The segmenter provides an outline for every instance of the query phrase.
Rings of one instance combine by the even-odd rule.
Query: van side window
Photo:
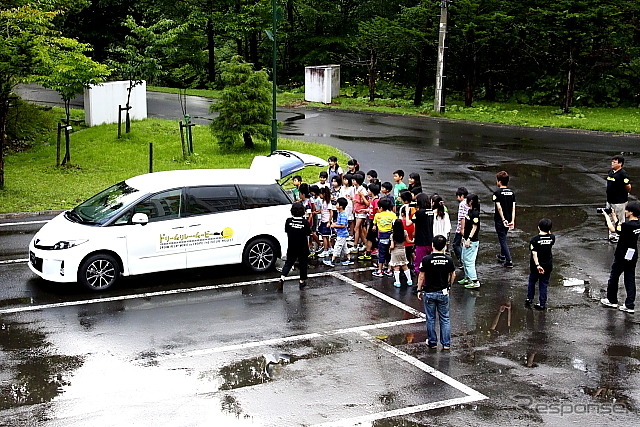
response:
[[[241,209],[241,203],[235,186],[204,186],[200,187],[191,187],[187,189],[186,211],[188,215],[197,215],[237,210]]]
[[[246,207],[249,209],[272,206],[290,204],[291,202],[286,195],[280,185],[275,183],[271,185],[240,185],[240,190]]]
[[[156,194],[136,204],[132,213],[145,213],[149,218],[149,222],[159,221],[163,220],[179,218],[181,205],[181,189],[175,189]]]

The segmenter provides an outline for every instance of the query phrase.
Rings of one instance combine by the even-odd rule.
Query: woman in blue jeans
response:
[[[464,285],[468,289],[480,288],[480,283],[477,277],[476,266],[476,261],[479,244],[480,220],[479,222],[480,206],[478,196],[470,193],[467,197],[467,203],[469,210],[465,218],[465,227],[463,235],[462,248],[462,261],[465,277],[457,283]]]

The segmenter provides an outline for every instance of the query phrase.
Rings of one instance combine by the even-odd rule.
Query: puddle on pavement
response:
[[[46,339],[45,333],[31,325],[12,322],[6,322],[0,319],[0,350],[3,373],[9,373],[0,385],[0,411],[21,406],[46,402],[50,401],[63,392],[63,387],[70,385],[68,378],[72,372],[81,367],[84,361],[82,357],[48,354],[50,344]]]
[[[424,424],[415,422],[408,420],[393,418],[389,418],[387,419],[377,420],[371,423],[371,427],[417,427],[424,426]]]
[[[604,354],[608,356],[621,357],[628,357],[633,358],[640,361],[640,347],[629,346],[619,345],[613,345],[605,348]]]
[[[588,219],[588,215],[586,211],[578,207],[564,206],[519,206],[517,212],[516,224],[517,228],[532,236],[538,233],[537,226],[540,219],[544,218],[548,218],[552,220],[552,233],[577,227],[581,225]]]
[[[571,172],[575,172],[575,170],[568,168],[564,165],[559,165],[542,162],[537,164],[525,163],[506,163],[494,165],[489,165],[483,164],[470,166],[469,169],[482,172],[490,172],[494,174],[502,170],[508,171],[509,175],[522,180],[527,179],[547,183],[552,183],[556,181],[556,177],[561,174]]]
[[[583,387],[582,392],[598,400],[615,404],[618,409],[622,409],[626,411],[633,411],[633,407],[630,399],[619,390],[605,386],[601,386],[599,387]]]
[[[20,306],[25,305],[29,305],[33,304],[33,299],[29,297],[25,297],[23,298],[15,298],[0,300],[0,308],[5,307]]]
[[[218,372],[223,381],[219,388],[221,390],[230,390],[257,385],[280,378],[286,365],[294,363],[299,360],[307,360],[346,351],[348,346],[348,341],[341,339],[337,339],[332,341],[322,342],[301,341],[295,344],[297,349],[308,347],[311,349],[303,354],[272,353],[268,353],[258,356],[241,360],[222,367]]]

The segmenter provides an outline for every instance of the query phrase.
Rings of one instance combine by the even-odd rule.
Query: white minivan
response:
[[[279,180],[307,166],[326,166],[327,162],[317,157],[291,151],[276,151],[268,156],[255,156],[250,169],[210,169],[166,171],[137,176],[118,183],[93,196],[73,209],[62,213],[43,226],[29,244],[29,268],[45,280],[56,282],[78,282],[94,291],[106,290],[116,283],[120,277],[162,271],[228,264],[243,263],[257,273],[273,268],[277,258],[286,252],[287,239],[284,230],[285,219],[290,215],[291,199],[279,184]]]

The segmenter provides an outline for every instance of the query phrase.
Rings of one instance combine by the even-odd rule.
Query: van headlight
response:
[[[52,249],[55,250],[59,250],[68,249],[79,245],[84,243],[88,241],[88,239],[85,239],[81,240],[74,240],[60,241],[53,245]]]

